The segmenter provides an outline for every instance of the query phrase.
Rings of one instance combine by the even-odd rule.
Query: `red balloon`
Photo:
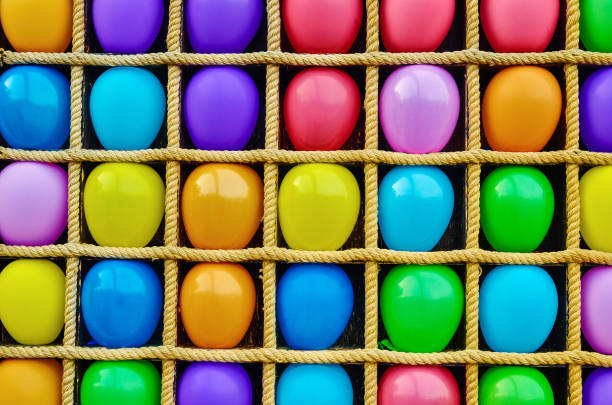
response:
[[[440,45],[448,33],[451,26],[455,12],[455,0],[382,0],[380,18],[382,39],[386,50],[390,52],[428,52],[435,51]]]
[[[460,405],[460,392],[456,381],[450,371],[444,367],[434,366],[412,366],[402,365],[391,367],[385,371],[379,384],[378,397],[378,405],[401,405],[408,404],[431,405]]]
[[[362,0],[283,0],[282,5],[282,16],[286,32],[290,42],[296,52],[301,53],[345,53],[349,51],[357,36],[362,22],[363,14]]]
[[[361,106],[359,89],[349,74],[343,71],[331,68],[309,68],[298,73],[291,81],[285,94],[284,105],[284,111],[285,125],[291,140],[296,150],[337,150],[344,144],[351,134],[357,122]]]
[[[559,17],[560,4],[559,0],[482,0],[480,13],[483,29],[489,43],[496,52],[542,52],[547,48],[555,32]]]

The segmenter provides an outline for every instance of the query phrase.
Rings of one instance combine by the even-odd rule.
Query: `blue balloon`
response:
[[[95,132],[100,142],[105,149],[116,150],[127,150],[146,149],[152,144],[159,132],[164,120],[166,108],[166,95],[164,89],[156,76],[147,69],[131,67],[116,67],[108,70],[98,77],[92,88],[90,98],[90,114]]]
[[[10,147],[21,149],[38,149],[45,150],[61,148],[68,139],[70,128],[70,87],[68,79],[56,69],[42,66],[18,66],[6,70],[0,77],[0,133]]]
[[[389,249],[401,251],[431,251],[440,240],[448,226],[452,215],[454,203],[454,192],[450,181],[446,174],[437,167],[413,166],[398,166],[389,171],[382,181],[379,188],[379,225],[383,240]]]
[[[350,378],[342,366],[335,364],[292,364],[287,367],[280,377],[276,393],[276,405],[353,405],[353,390]]]
[[[299,350],[320,350],[328,348],[333,345],[343,332],[350,318],[353,308],[354,296],[351,281],[344,271],[338,265],[330,264],[306,263],[292,265],[283,275],[280,279],[277,294],[277,314],[281,333],[291,348]]]
[[[536,351],[546,340],[554,325],[558,308],[558,298],[556,286],[550,275],[543,268],[536,266],[506,265],[494,268],[485,278],[480,289],[479,316],[481,329],[486,342],[493,351],[528,353]]]
[[[125,260],[104,260],[95,264],[86,275],[82,287],[81,298],[82,314],[88,331],[95,341],[100,345],[111,348],[128,347],[138,347],[146,344],[153,334],[160,320],[163,299],[161,282],[151,266],[141,261]]]

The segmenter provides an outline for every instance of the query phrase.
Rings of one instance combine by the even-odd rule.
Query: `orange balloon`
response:
[[[59,405],[61,401],[62,367],[58,361],[51,359],[7,359],[0,362],[0,405]]]
[[[241,249],[247,246],[257,230],[261,221],[263,213],[263,184],[258,174],[250,167],[237,164],[213,163],[200,165],[190,174],[185,183],[182,195],[182,217],[187,235],[192,245],[197,248],[210,249]]]
[[[182,322],[189,337],[196,346],[204,348],[232,348],[240,342],[250,326],[255,307],[255,286],[249,273],[242,265],[233,263],[201,263],[191,268],[181,286],[179,303]]]
[[[552,136],[556,129],[560,118],[562,107],[562,96],[561,89],[554,75],[544,68],[535,66],[517,66],[504,69],[495,75],[486,88],[482,104],[482,117],[484,132],[490,146],[493,150],[515,152],[541,151]]]
[[[15,50],[22,52],[34,51],[43,52],[64,52],[70,44],[72,33],[73,8],[72,0],[1,0],[0,5],[0,18],[3,30],[8,40]]]

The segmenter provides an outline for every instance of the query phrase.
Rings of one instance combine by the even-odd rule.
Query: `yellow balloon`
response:
[[[285,240],[290,248],[304,250],[335,250],[341,248],[351,234],[357,220],[360,204],[360,192],[356,179],[349,170],[341,165],[322,163],[296,165],[285,176],[281,184],[279,192],[279,218],[281,230]]]
[[[0,272],[0,320],[8,332],[18,343],[26,345],[39,345],[48,344],[54,341],[60,333],[64,324],[64,305],[65,277],[63,272],[56,264],[49,260],[39,259],[20,259],[12,262]]]
[[[105,163],[96,167],[89,176],[85,184],[83,200],[85,218],[89,231],[96,242],[102,246],[133,247],[142,247],[147,245],[152,239],[160,225],[164,212],[164,183],[156,171],[149,166],[137,163]]]
[[[612,205],[612,166],[599,166],[589,170],[584,174],[580,180],[581,224],[581,233],[586,243],[591,249],[608,252],[612,252],[612,233],[609,232],[612,227],[612,212],[610,208]]]

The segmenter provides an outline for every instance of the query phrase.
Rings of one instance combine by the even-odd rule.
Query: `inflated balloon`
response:
[[[609,22],[612,20],[612,2],[605,0],[580,0],[580,38],[586,50],[596,52],[612,52],[612,26]]]
[[[0,401],[0,405],[60,405],[62,398],[62,367],[59,362],[53,359],[5,359],[0,362]]]
[[[354,294],[350,279],[340,267],[334,264],[304,263],[292,265],[280,278],[277,291],[277,313],[279,328],[288,345],[292,348],[298,350],[321,350],[326,349],[333,345],[342,334],[351,316],[354,300]]]
[[[254,81],[249,74],[240,68],[229,66],[214,66],[201,69],[189,80],[185,92],[183,105],[186,126],[191,140],[196,148],[206,150],[242,150],[246,146],[254,131],[257,122],[259,110],[259,94]]]
[[[479,404],[484,405],[513,405],[518,404],[541,405],[554,405],[553,391],[546,377],[538,369],[527,367],[523,367],[505,366],[501,367],[497,366],[489,369],[481,376],[479,383]]]
[[[480,288],[479,309],[479,322],[486,343],[493,351],[530,353],[536,351],[547,339],[554,325],[557,314],[559,300],[556,287],[552,278],[545,270],[537,266],[519,266],[507,265],[494,268],[484,279]]]
[[[345,53],[349,51],[359,32],[363,16],[363,5],[362,0],[283,0],[282,5],[282,19],[289,41],[296,52],[301,53]]]
[[[612,343],[609,336],[612,332],[612,321],[609,316],[612,310],[612,298],[609,292],[612,287],[612,267],[596,267],[585,273],[582,278],[581,303],[581,315],[582,331],[587,341],[595,351],[606,354],[612,354]]]
[[[316,67],[301,71],[291,80],[285,94],[284,103],[284,115],[285,125],[291,141],[296,150],[337,150],[346,142],[355,127],[361,110],[360,95],[359,89],[352,78],[342,70],[324,67]]]
[[[380,307],[383,324],[392,344],[397,350],[407,352],[438,352],[444,350],[457,330],[464,308],[464,290],[461,281],[457,275],[450,267],[441,265],[398,265],[393,268],[385,278],[382,285],[380,295]]]
[[[131,67],[116,67],[106,71],[96,79],[90,94],[90,114],[95,132],[100,142],[105,149],[116,150],[146,149],[150,146],[160,131],[166,113],[166,95],[164,89],[156,76],[147,69]]]
[[[612,152],[612,117],[609,113],[612,103],[612,67],[606,67],[598,70],[589,76],[580,87],[580,97],[579,101],[580,111],[579,117],[580,123],[580,138],[588,150],[596,152]]]
[[[185,20],[189,42],[195,52],[204,53],[223,53],[242,52],[253,39],[261,23],[265,0],[240,0],[236,1],[216,0],[187,0],[185,4]]]
[[[485,35],[492,48],[497,52],[543,52],[548,46],[555,32],[559,18],[560,0],[481,0],[480,5],[480,15]]]
[[[242,365],[230,363],[198,362],[188,366],[180,378],[177,391],[178,405],[215,405],[219,404],[248,405],[252,404],[253,389],[249,376]]]
[[[98,165],[89,175],[84,186],[83,204],[86,223],[93,238],[100,246],[142,247],[147,245],[152,239],[160,225],[164,212],[164,197],[165,191],[164,184],[158,173],[149,166],[137,163],[105,163]]]
[[[70,87],[68,79],[56,69],[43,66],[17,66],[7,69],[0,77],[0,134],[10,147],[20,149],[58,149],[62,147],[68,138],[70,129]]]
[[[210,249],[241,249],[247,246],[259,227],[263,213],[263,184],[258,174],[250,167],[244,165],[220,163],[211,163],[199,166],[190,174],[185,183],[182,194],[181,203],[183,221],[188,238],[192,245],[197,248]]]
[[[380,185],[378,207],[379,224],[382,237],[387,247],[394,250],[411,251],[428,251],[434,248],[441,238],[449,225],[454,205],[454,193],[452,185],[445,173],[437,167],[423,166],[397,166],[385,175]]]
[[[81,302],[83,318],[88,331],[96,343],[110,348],[143,346],[149,341],[159,323],[163,301],[162,288],[160,280],[151,266],[145,262],[129,260],[104,260],[95,264],[85,276],[81,290]]]
[[[93,24],[97,39],[105,52],[114,53],[143,53],[149,50],[159,33],[163,21],[165,4],[163,0],[93,0],[92,10]]]
[[[554,195],[552,187],[546,176],[538,169],[527,166],[503,166],[494,170],[487,176],[482,185],[480,206],[481,210],[481,221],[483,232],[491,246],[497,251],[518,252],[531,252],[538,248],[548,231],[552,221],[554,210]]]
[[[335,364],[291,364],[284,370],[279,379],[276,391],[276,405],[353,405],[353,389],[350,378],[342,366]]]
[[[64,52],[70,44],[72,35],[73,9],[73,2],[69,0],[56,0],[52,1],[44,0],[1,0],[0,5],[0,20],[3,32],[13,48],[20,52]]]
[[[455,14],[455,0],[382,0],[380,7],[380,22],[382,39],[386,52],[433,52],[440,46],[449,31]]]
[[[408,404],[431,405],[460,405],[460,392],[455,378],[447,368],[435,366],[419,366],[399,365],[390,367],[383,373],[378,386],[378,405],[401,405]]]
[[[5,244],[34,246],[52,244],[56,242],[63,232],[67,225],[68,209],[68,177],[66,171],[61,167],[55,164],[38,162],[14,162],[5,167],[0,173],[0,236]]]
[[[247,270],[241,265],[234,263],[201,263],[190,269],[181,286],[179,302],[182,321],[188,336],[196,346],[204,348],[230,348],[235,346],[242,340],[250,325],[254,313],[256,296],[253,280]]]
[[[96,361],[89,366],[82,379],[80,392],[82,405],[106,405],[111,404],[134,405],[159,405],[161,400],[161,378],[157,369],[148,361],[125,360],[127,361]]]
[[[562,93],[558,82],[552,73],[544,68],[536,66],[517,66],[504,69],[495,75],[487,87],[482,102],[482,119],[484,132],[489,145],[493,150],[515,152],[536,152],[542,150],[556,130],[562,112]]]
[[[584,382],[582,392],[582,403],[585,405],[609,405],[610,399],[610,392],[612,392],[612,369],[608,368],[598,368],[589,375]]]
[[[599,166],[590,169],[584,174],[580,180],[580,199],[581,219],[580,223],[582,236],[589,248],[606,252],[612,252],[612,236],[609,231],[612,226],[612,212],[610,209],[612,202],[612,166]]]
[[[280,186],[278,199],[280,227],[284,238],[288,246],[293,249],[304,250],[336,250],[342,247],[350,235],[356,223],[359,211],[360,201],[360,192],[356,179],[348,169],[340,165],[323,163],[300,164],[292,168],[285,176]]]
[[[394,151],[410,153],[422,153],[439,152],[446,146],[456,127],[459,114],[460,100],[459,91],[456,83],[452,76],[443,68],[430,65],[411,65],[396,69],[386,80],[382,88],[380,96],[380,120],[385,137]]]
[[[64,325],[64,307],[65,277],[62,269],[50,260],[36,259],[18,259],[6,266],[0,273],[0,321],[11,337],[21,344],[28,345],[40,345],[49,344],[56,340]]]

